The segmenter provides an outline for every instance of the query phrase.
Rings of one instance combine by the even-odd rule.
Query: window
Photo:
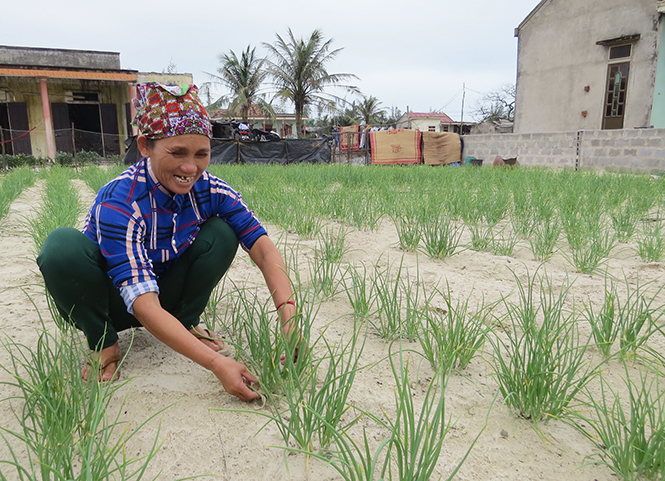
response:
[[[609,48],[609,60],[613,60],[627,58],[631,56],[632,44],[628,44],[626,45],[617,46]]]
[[[66,103],[99,103],[99,92],[67,92],[66,99]]]
[[[433,132],[437,131],[436,130],[436,126],[428,126],[428,131]]]

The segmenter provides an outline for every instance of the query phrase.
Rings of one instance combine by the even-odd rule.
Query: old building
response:
[[[103,155],[121,154],[124,150],[124,141],[131,132],[132,107],[130,102],[137,79],[137,71],[120,69],[119,53],[92,51],[0,46],[0,132],[4,140],[4,152],[9,153],[27,153],[40,157],[54,158],[57,151],[94,150]]]
[[[517,28],[515,34],[518,38],[518,59],[517,88],[514,133],[665,127],[665,31],[664,27],[665,2],[656,0],[542,0]]]
[[[451,119],[447,114],[443,113],[427,112],[429,113],[413,112],[408,110],[396,122],[396,129],[408,129],[435,132],[447,132],[460,133],[460,125],[464,130],[463,134],[468,134],[470,129],[473,124],[465,121],[461,124]]]

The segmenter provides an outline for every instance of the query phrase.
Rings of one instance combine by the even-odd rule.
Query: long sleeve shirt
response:
[[[148,292],[160,292],[156,281],[194,241],[202,223],[212,216],[218,216],[227,222],[237,235],[243,249],[249,250],[257,239],[267,233],[253,213],[243,201],[242,196],[222,180],[205,171],[188,194],[171,194],[157,181],[150,166],[150,159],[143,158],[101,189],[87,215],[83,231],[86,236],[97,243],[108,264],[108,274],[121,294],[129,312],[133,313],[132,304],[137,297]]]

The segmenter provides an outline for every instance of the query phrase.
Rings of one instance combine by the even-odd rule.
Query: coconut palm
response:
[[[333,60],[342,48],[331,50],[332,39],[325,40],[320,30],[314,30],[308,39],[296,39],[290,28],[285,39],[278,34],[274,45],[264,44],[272,58],[267,60],[268,72],[274,82],[277,97],[293,102],[295,110],[295,121],[299,138],[302,134],[302,118],[307,107],[311,105],[324,108],[332,102],[343,100],[324,91],[328,86],[339,86],[356,93],[357,87],[341,85],[344,80],[358,77],[351,74],[330,74],[326,69],[326,64]]]
[[[367,97],[363,95],[363,100],[359,104],[355,105],[355,110],[357,114],[366,125],[370,125],[379,122],[379,118],[386,109],[384,108],[379,108],[380,102],[376,97],[372,96]]]
[[[210,107],[215,108],[229,102],[228,111],[230,116],[236,116],[241,118],[243,122],[248,122],[250,111],[253,105],[269,117],[274,118],[274,111],[272,107],[265,99],[261,89],[267,75],[264,58],[259,58],[256,54],[256,49],[249,46],[241,53],[240,59],[232,49],[228,54],[222,54],[219,58],[221,65],[217,70],[217,74],[210,74],[214,81],[220,83],[230,90],[230,94],[221,97]]]

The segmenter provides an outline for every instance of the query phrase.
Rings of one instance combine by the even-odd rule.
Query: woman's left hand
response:
[[[295,320],[290,320],[282,325],[282,331],[288,345],[292,347],[295,342],[295,347],[287,351],[293,351],[294,355],[293,363],[298,362],[298,359],[303,359],[305,356],[308,348],[306,340],[302,335],[299,329],[295,324]],[[287,355],[282,355],[281,359],[283,365]]]

